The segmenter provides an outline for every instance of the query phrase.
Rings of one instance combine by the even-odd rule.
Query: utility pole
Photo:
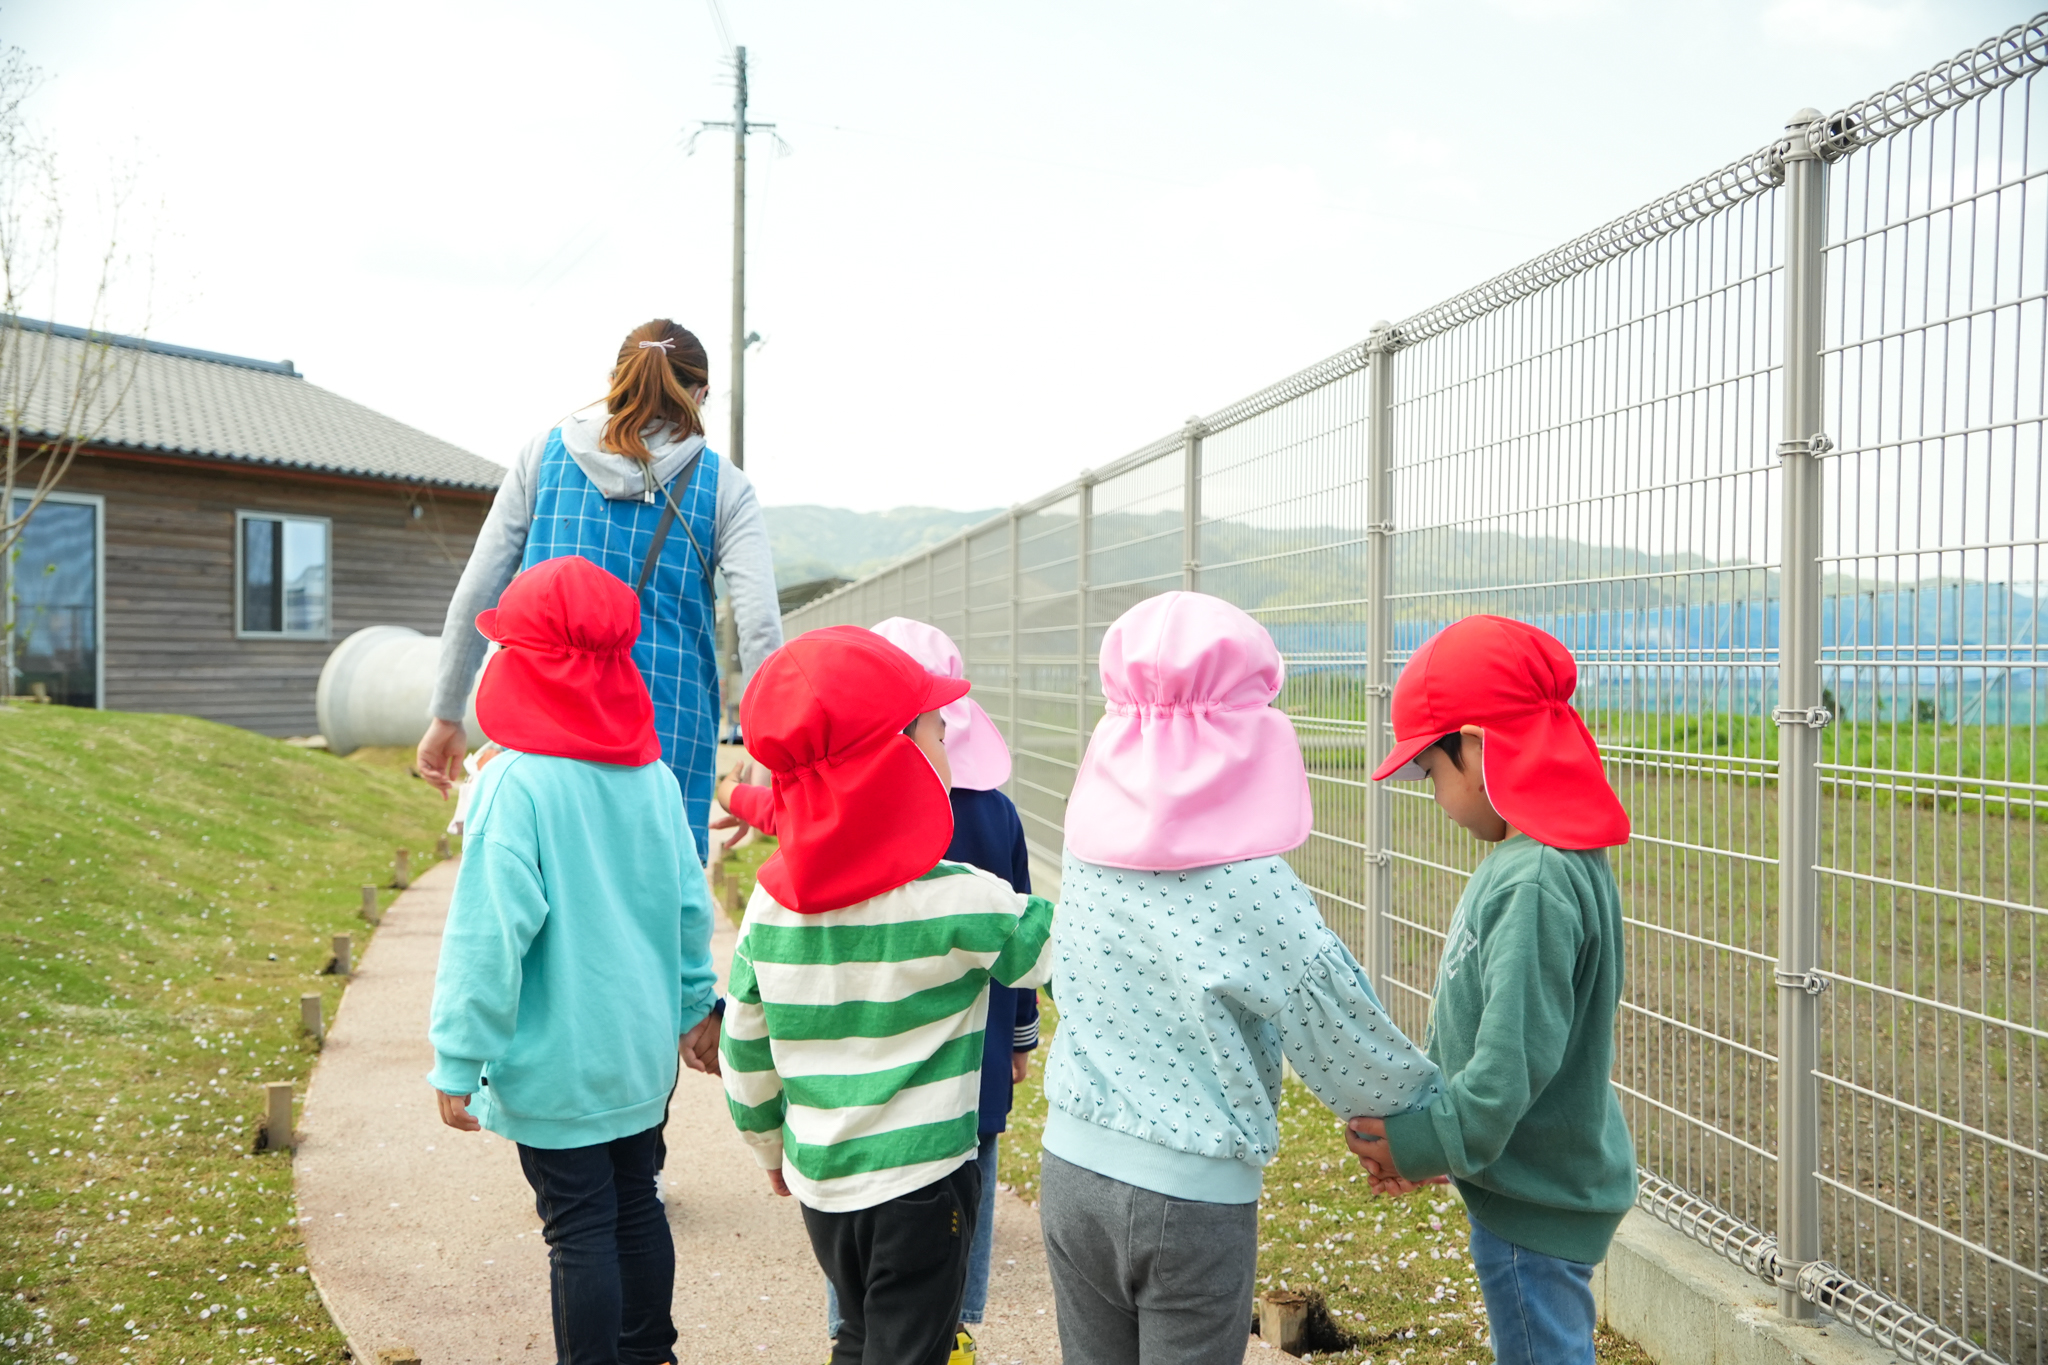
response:
[[[734,47],[735,89],[733,120],[701,123],[700,130],[731,129],[734,135],[734,168],[729,435],[727,456],[736,468],[744,469],[744,374],[745,352],[752,338],[745,328],[745,296],[746,150],[748,133],[755,131],[774,132],[775,123],[748,122],[747,48]]]
[[[704,122],[697,130],[730,129],[734,140],[729,427],[727,457],[736,469],[745,469],[745,353],[751,341],[759,340],[747,331],[745,315],[747,138],[754,131],[774,132],[775,124],[748,122],[747,49],[743,46],[732,47],[736,89],[731,122]],[[716,615],[717,644],[723,677],[721,742],[737,732],[740,680],[737,627],[729,597],[721,599]],[[722,37],[725,31],[722,14],[714,0],[711,11]],[[689,144],[694,149],[695,134]]]
[[[744,365],[746,345],[745,316],[745,216],[748,79],[745,46],[738,46],[735,52],[734,157],[731,352],[730,370],[731,374],[729,455],[735,467],[744,470]]]

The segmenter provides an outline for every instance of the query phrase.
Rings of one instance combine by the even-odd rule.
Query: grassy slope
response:
[[[1280,1155],[1268,1169],[1260,1208],[1261,1240],[1258,1288],[1316,1289],[1324,1294],[1336,1325],[1357,1342],[1351,1349],[1314,1353],[1312,1359],[1358,1365],[1407,1362],[1411,1365],[1461,1365],[1490,1361],[1484,1310],[1467,1251],[1469,1225],[1454,1192],[1424,1191],[1401,1201],[1371,1195],[1343,1143],[1337,1119],[1291,1077],[1282,1096]],[[1000,1180],[1030,1202],[1038,1198],[1039,1154],[1046,1108],[1040,1077],[1041,1047],[1030,1079],[1019,1089],[999,1159]],[[1649,1356],[1603,1327],[1597,1343],[1597,1359],[1622,1365],[1651,1365]],[[1056,1012],[1046,1003],[1040,1029],[1048,1041],[1056,1026]]]
[[[341,1360],[344,1344],[306,1282],[287,1159],[252,1153],[265,1080],[291,1080],[302,1091],[316,1049],[299,1031],[299,995],[317,990],[331,1018],[341,983],[321,974],[334,932],[368,933],[356,914],[363,882],[388,883],[393,849],[406,845],[421,868],[447,815],[434,793],[389,764],[349,763],[192,718],[0,706],[0,1204],[1,1208],[0,1362]]]

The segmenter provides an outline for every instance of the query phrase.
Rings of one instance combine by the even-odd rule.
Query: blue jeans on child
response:
[[[961,1319],[964,1324],[980,1324],[985,1316],[991,1262],[999,1134],[982,1134],[975,1159],[981,1170],[980,1212],[971,1243]],[[835,1287],[827,1280],[827,1311],[828,1337],[837,1338],[842,1322]]]
[[[1470,1251],[1485,1302],[1497,1365],[1594,1365],[1595,1302],[1590,1285],[1595,1266],[1532,1251],[1496,1236],[1475,1220],[1471,1225]]]
[[[533,1190],[550,1256],[552,1314],[557,1365],[672,1365],[677,1334],[671,1315],[674,1273],[673,1245],[664,1210],[656,1194],[655,1167],[659,1128],[610,1142],[567,1149],[518,1148],[522,1169]]]

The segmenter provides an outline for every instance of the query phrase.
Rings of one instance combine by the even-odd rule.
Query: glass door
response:
[[[39,507],[9,555],[7,582],[11,597],[12,630],[7,653],[17,696],[43,698],[58,704],[95,708],[101,704],[101,499],[82,495],[54,494]],[[16,497],[15,516],[27,510],[29,499]]]

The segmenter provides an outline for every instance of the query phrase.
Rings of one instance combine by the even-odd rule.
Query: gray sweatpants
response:
[[[1056,1303],[1063,1358],[1068,1365],[1241,1365],[1248,1341],[1257,1253],[1257,1205],[1184,1201],[1095,1174],[1046,1152],[1041,1183],[1041,1220]]]

